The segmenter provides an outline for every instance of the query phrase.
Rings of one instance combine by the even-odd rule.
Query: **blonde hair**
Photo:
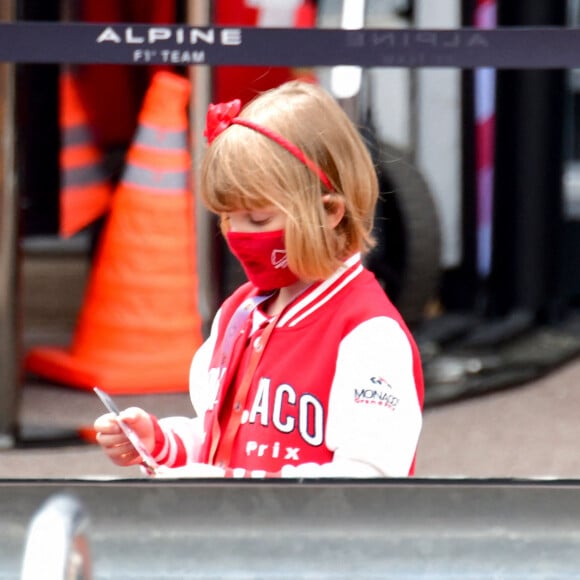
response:
[[[229,126],[210,145],[203,159],[201,170],[201,197],[208,209],[219,215],[242,209],[254,210],[273,205],[286,214],[285,242],[290,269],[302,280],[321,280],[332,274],[345,258],[357,252],[367,252],[374,244],[371,233],[378,194],[377,176],[369,152],[358,131],[334,99],[318,85],[300,81],[291,81],[258,96],[243,109],[239,116],[276,132],[294,144],[327,175],[333,187],[332,192],[327,189],[316,174],[282,146],[264,135],[247,127],[236,125]],[[327,225],[326,212],[331,210],[336,195],[344,199],[345,215],[335,229]],[[325,204],[322,197],[330,193],[330,201]],[[222,231],[227,230],[227,224],[222,221]]]

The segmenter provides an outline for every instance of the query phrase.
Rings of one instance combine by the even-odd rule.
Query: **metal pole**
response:
[[[198,294],[198,309],[204,325],[204,334],[208,334],[212,319],[219,304],[218,273],[216,272],[217,254],[216,245],[219,240],[216,236],[217,230],[213,216],[207,210],[200,201],[199,194],[199,167],[203,154],[205,142],[203,134],[206,112],[211,99],[211,67],[200,65],[190,67],[190,77],[192,85],[191,105],[190,109],[193,169],[192,182],[194,187],[195,203],[197,254],[197,268],[199,289]],[[211,6],[209,0],[189,0],[187,6],[187,23],[191,26],[209,26],[211,21]]]
[[[14,156],[15,140],[14,64],[0,63],[0,133],[2,137],[0,144],[0,448],[13,447],[16,438],[18,403],[18,391],[20,376],[19,367],[20,355],[18,330],[20,307],[18,291],[18,206]],[[15,2],[0,2],[0,22],[13,21],[15,14]]]

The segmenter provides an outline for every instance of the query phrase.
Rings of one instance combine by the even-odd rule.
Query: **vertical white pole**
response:
[[[446,268],[454,267],[460,264],[463,253],[463,244],[461,226],[461,165],[462,161],[461,138],[461,71],[454,69],[420,69],[416,70],[415,116],[415,162],[428,183],[433,194],[441,223],[442,243],[441,265]],[[436,2],[424,0],[416,4],[415,27],[422,28],[456,29],[461,27],[460,1]],[[446,155],[442,161],[441,151],[445,151]]]

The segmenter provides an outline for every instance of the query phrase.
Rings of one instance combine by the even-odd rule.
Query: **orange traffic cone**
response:
[[[88,116],[81,100],[74,76],[69,70],[65,69],[60,75],[60,90],[59,119],[61,131],[60,170],[61,174],[60,205],[60,235],[69,238],[108,211],[112,193],[112,187],[106,176],[102,162],[101,151],[94,145],[88,122]]]
[[[128,152],[126,167],[116,191],[91,274],[82,310],[76,327],[72,346],[68,349],[40,347],[32,350],[24,361],[26,369],[40,376],[71,386],[88,389],[98,385],[109,392],[120,394],[175,392],[188,390],[188,371],[192,355],[201,343],[201,321],[197,309],[197,295],[193,201],[189,186],[190,158],[187,143],[187,106],[190,89],[187,79],[169,72],[159,72],[154,75],[139,116],[137,134]]]

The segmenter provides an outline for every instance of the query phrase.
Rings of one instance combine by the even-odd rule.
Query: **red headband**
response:
[[[204,134],[210,144],[219,135],[226,129],[233,124],[241,125],[260,133],[277,143],[290,153],[316,174],[325,186],[330,190],[334,189],[328,177],[321,168],[310,159],[295,145],[277,133],[270,130],[269,129],[237,116],[241,109],[241,102],[238,98],[226,103],[215,104],[210,104],[208,110],[206,120],[206,127]]]

